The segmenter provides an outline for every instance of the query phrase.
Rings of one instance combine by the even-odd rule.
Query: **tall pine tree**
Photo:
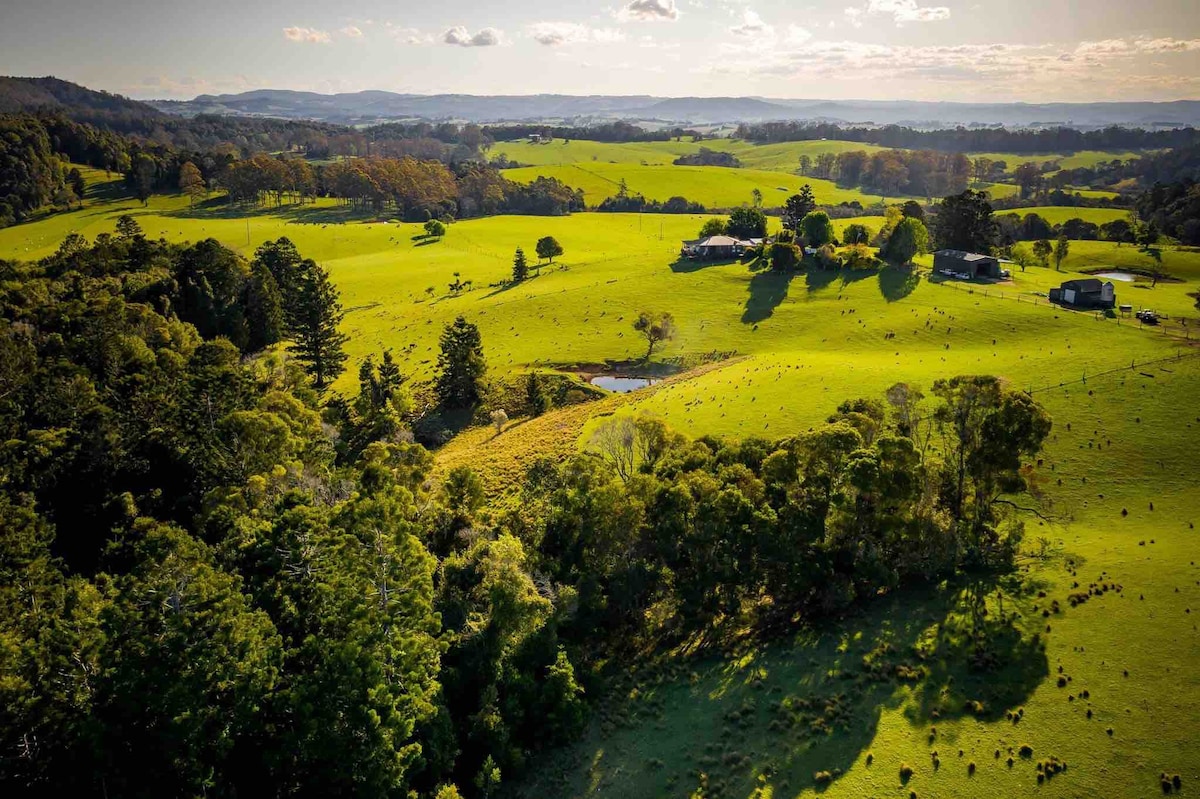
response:
[[[444,406],[451,408],[468,408],[477,405],[483,394],[482,380],[486,369],[479,330],[475,325],[466,321],[464,317],[459,316],[452,325],[446,326],[440,339],[441,351],[438,361],[438,374],[436,380],[437,395]]]
[[[326,271],[313,261],[307,260],[301,265],[303,273],[298,286],[292,334],[294,341],[291,348],[297,360],[304,364],[318,389],[323,389],[343,371],[346,358],[343,346],[348,338],[338,330],[344,315],[337,290],[332,284]]]
[[[255,352],[276,343],[281,340],[284,323],[281,295],[277,284],[269,269],[264,265],[256,261],[251,266],[251,274],[244,289],[243,302],[248,338],[247,345],[248,351]]]
[[[528,274],[528,265],[526,257],[522,248],[518,247],[515,252],[513,261],[512,278],[514,282],[521,282],[527,278]]]

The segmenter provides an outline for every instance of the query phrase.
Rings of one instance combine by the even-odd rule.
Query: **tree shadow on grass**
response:
[[[600,705],[592,732],[582,745],[565,751],[541,773],[561,774],[554,795],[582,795],[603,786],[605,795],[641,796],[702,794],[738,797],[795,795],[806,789],[825,790],[858,763],[875,738],[884,712],[901,710],[919,736],[928,735],[930,718],[950,720],[967,715],[993,720],[1022,705],[1049,673],[1048,661],[1033,631],[1043,621],[1031,608],[1037,600],[1028,584],[982,579],[948,587],[901,590],[872,602],[855,615],[769,644],[750,644],[723,656],[687,659],[675,652],[663,655],[655,666],[612,687],[612,700]],[[901,788],[900,762],[883,753],[865,768],[879,771],[875,781]],[[543,796],[548,786],[534,779],[518,788],[517,796]],[[915,780],[931,773],[935,766],[927,761],[911,763]]]
[[[805,277],[807,289],[810,293],[826,288],[839,278],[839,271],[823,269],[814,267],[807,270]]]
[[[710,267],[727,266],[739,263],[738,258],[693,259],[680,258],[670,264],[671,272],[680,273],[693,273]]]
[[[795,273],[787,272],[760,271],[751,278],[748,289],[749,293],[741,320],[745,324],[756,324],[771,317],[775,309],[786,299],[791,281],[795,277]]]
[[[878,271],[879,287],[882,294],[888,302],[896,302],[910,295],[915,289],[919,283],[919,275],[916,270],[893,266],[888,266]]]
[[[877,269],[856,269],[842,268],[839,273],[841,284],[843,288],[854,283],[870,278],[877,274]]]
[[[179,218],[221,220],[266,217],[281,219],[289,223],[319,225],[377,221],[381,220],[385,214],[372,209],[347,205],[319,205],[296,203],[277,206],[264,206],[232,204],[222,198],[213,198],[196,206],[165,213],[164,216]]]

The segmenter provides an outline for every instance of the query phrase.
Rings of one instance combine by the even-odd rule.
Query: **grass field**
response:
[[[1004,161],[1007,166],[1007,172],[1011,173],[1023,163],[1032,162],[1040,165],[1049,162],[1055,163],[1059,169],[1093,168],[1101,163],[1116,160],[1126,161],[1142,157],[1144,153],[1132,151],[1098,151],[1090,150],[1071,153],[1043,153],[1037,154],[996,152],[968,153],[968,157],[974,159],[983,157],[995,161]]]
[[[1049,307],[1039,294],[1084,269],[1146,267],[1151,256],[1133,247],[1074,241],[1063,272],[1033,267],[1002,286],[943,284],[906,271],[772,274],[741,264],[675,263],[680,239],[694,236],[703,217],[579,214],[565,218],[499,217],[454,223],[440,243],[419,244],[417,225],[340,223],[342,209],[324,204],[241,215],[217,206],[191,211],[180,197],[154,198],[146,209],[99,184],[83,209],[0,231],[0,258],[35,258],[52,251],[67,232],[111,232],[120,213],[133,213],[150,235],[181,241],[211,236],[244,253],[281,234],[328,267],[342,292],[351,363],[337,388],[350,390],[357,358],[390,347],[413,378],[430,377],[441,327],[460,313],[479,325],[492,375],[636,358],[645,353],[629,324],[642,308],[673,312],[680,334],[655,357],[699,360],[709,352],[730,356],[642,391],[515,422],[499,436],[487,427],[467,431],[438,453],[440,468],[469,463],[493,488],[511,483],[532,456],[574,451],[600,413],[650,411],[686,433],[784,437],[809,428],[849,397],[874,396],[899,379],[927,388],[936,378],[965,373],[994,373],[1033,393],[1054,417],[1054,431],[1036,476],[1048,500],[1049,524],[1030,516],[1022,584],[1005,586],[1005,611],[1021,613],[1010,663],[986,674],[966,668],[962,596],[938,587],[888,596],[820,634],[800,634],[724,656],[673,653],[659,666],[630,674],[619,692],[605,701],[584,741],[534,765],[519,795],[567,797],[716,796],[763,799],[814,795],[814,772],[829,771],[828,797],[1081,796],[1159,795],[1158,773],[1181,774],[1185,794],[1200,785],[1200,754],[1193,737],[1200,714],[1200,539],[1200,482],[1194,464],[1200,436],[1200,356],[1188,336],[1200,323],[1189,293],[1200,289],[1200,252],[1164,248],[1161,263],[1180,282],[1117,284],[1118,301],[1160,308],[1173,318],[1161,329]],[[513,250],[553,234],[567,250],[561,261],[518,287],[505,287]],[[863,659],[910,662],[920,646],[929,673],[914,681],[867,679]],[[804,701],[833,733],[780,723],[780,704]],[[1053,756],[1068,762],[1068,769],[1039,787],[1034,761]],[[445,289],[457,270],[475,289],[453,298]],[[1097,209],[1032,209],[1046,216],[1095,214]],[[1086,603],[1069,606],[1068,596],[1096,584]],[[899,776],[902,763],[914,769],[906,785]]]
[[[1100,208],[1065,206],[1038,206],[1034,207],[1005,210],[997,210],[997,215],[1015,213],[1022,217],[1030,213],[1035,213],[1041,216],[1052,225],[1058,225],[1072,218],[1078,218],[1099,225],[1112,221],[1128,218],[1129,213],[1128,209],[1118,208]]]
[[[503,155],[522,164],[535,165],[566,165],[595,163],[669,165],[679,156],[696,153],[703,147],[716,151],[732,153],[739,158],[745,168],[796,173],[800,167],[799,159],[804,154],[815,160],[820,154],[861,150],[871,152],[887,149],[876,145],[834,140],[794,142],[761,145],[734,139],[720,138],[695,142],[691,141],[608,143],[579,140],[565,141],[559,138],[549,143],[532,144],[526,141],[496,143],[488,155]]]
[[[630,193],[641,193],[649,199],[663,201],[673,196],[682,196],[711,208],[738,207],[752,202],[752,192],[756,188],[762,192],[765,207],[779,207],[804,184],[811,184],[818,203],[827,204],[856,201],[869,206],[882,198],[854,189],[843,188],[830,181],[756,169],[665,165],[613,164],[596,162],[559,166],[536,166],[505,170],[504,175],[514,181],[528,183],[541,176],[558,178],[568,185],[583,190],[587,204],[592,207],[618,192],[620,182],[624,179]]]

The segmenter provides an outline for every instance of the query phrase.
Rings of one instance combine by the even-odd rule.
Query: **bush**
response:
[[[906,781],[911,778],[914,772],[912,767],[905,763],[900,765],[899,773],[901,780]]]
[[[827,785],[832,781],[833,775],[828,771],[818,771],[814,773],[814,782],[818,785]]]
[[[1033,753],[1033,747],[1027,744],[1022,744],[1018,751],[1019,755],[1024,758],[1032,757]]]

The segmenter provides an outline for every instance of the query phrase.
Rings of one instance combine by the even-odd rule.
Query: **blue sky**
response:
[[[413,93],[737,95],[843,99],[903,99],[975,101],[1063,101],[1200,99],[1200,3],[1195,0],[849,0],[537,0],[413,2],[409,0],[189,0],[0,0],[0,74],[54,76],[144,99],[282,87],[323,92],[380,89]]]

